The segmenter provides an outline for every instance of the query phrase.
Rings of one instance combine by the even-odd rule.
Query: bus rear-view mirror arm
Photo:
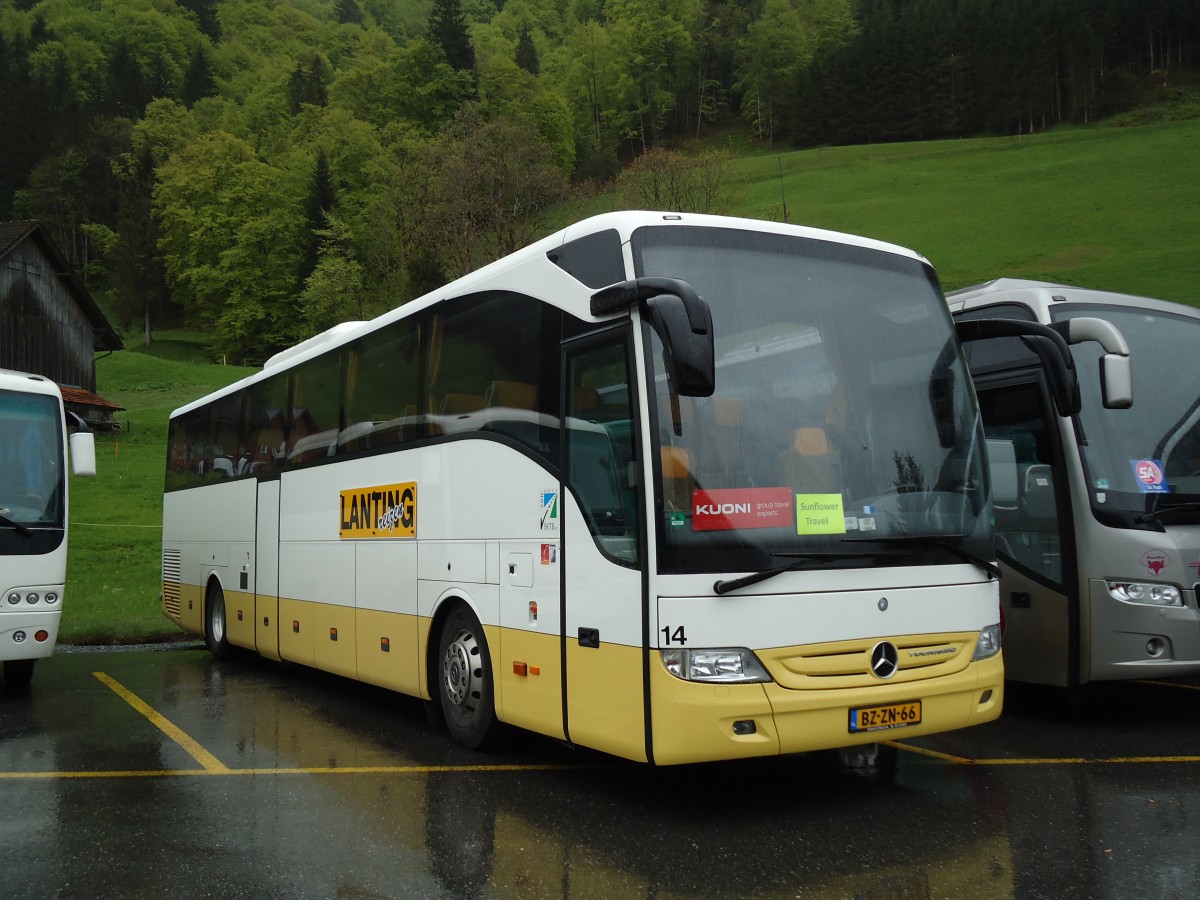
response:
[[[1055,323],[1050,327],[1062,334],[1070,345],[1091,341],[1099,343],[1105,352],[1099,359],[1101,395],[1104,408],[1125,409],[1132,407],[1133,395],[1130,349],[1122,333],[1111,322],[1093,317],[1078,317]]]
[[[956,321],[955,326],[959,341],[965,342],[1003,337],[1020,337],[1032,351],[1037,354],[1047,375],[1051,392],[1059,415],[1066,417],[1076,415],[1082,407],[1077,374],[1067,341],[1060,332],[1051,327],[1028,321],[996,318],[960,321]]]
[[[590,306],[592,314],[598,316],[619,312],[638,303],[647,320],[663,341],[668,375],[673,392],[681,396],[711,396],[715,389],[715,356],[713,325],[710,307],[690,285],[679,279],[656,277],[645,277],[608,286],[592,295]]]

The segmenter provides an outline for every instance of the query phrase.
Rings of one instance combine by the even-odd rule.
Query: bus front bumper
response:
[[[797,753],[873,743],[884,740],[900,740],[962,728],[994,720],[1000,715],[1003,701],[1003,661],[999,655],[969,664],[960,672],[918,682],[874,685],[871,689],[790,690],[775,684],[714,685],[685,682],[671,675],[660,665],[651,664],[654,763],[664,765]],[[877,730],[850,732],[850,710],[858,708],[905,704],[920,700],[921,716],[919,724],[902,724]]]
[[[43,658],[51,656],[56,645],[62,608],[43,609],[0,612],[0,660],[14,660]]]

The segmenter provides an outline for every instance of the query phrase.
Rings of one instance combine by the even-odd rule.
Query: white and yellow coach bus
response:
[[[163,612],[222,656],[232,645],[423,697],[461,743],[482,747],[502,722],[635,760],[668,764],[834,748],[949,730],[995,719],[1002,706],[999,605],[982,426],[954,327],[931,265],[912,251],[866,239],[774,223],[693,215],[625,211],[585,220],[368,323],[346,323],[268,359],[263,371],[175,411],[170,424],[163,531]]]

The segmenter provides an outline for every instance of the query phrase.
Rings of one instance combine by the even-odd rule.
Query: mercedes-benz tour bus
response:
[[[488,743],[500,722],[636,760],[669,764],[845,747],[960,728],[999,716],[1003,689],[997,580],[982,427],[954,325],[930,263],[909,250],[867,239],[775,223],[696,215],[624,211],[582,221],[368,323],[346,323],[270,358],[261,372],[174,411],[170,425],[163,527],[163,606],[166,616],[204,638],[217,656],[236,646],[423,697],[459,741],[473,747]]]

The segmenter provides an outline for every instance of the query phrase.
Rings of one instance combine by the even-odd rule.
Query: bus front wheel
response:
[[[226,629],[226,614],[223,591],[219,585],[214,583],[210,588],[206,605],[206,617],[205,640],[207,648],[215,659],[221,659],[228,655],[229,651]]]
[[[3,662],[3,673],[5,686],[9,688],[24,688],[30,684],[36,663],[36,659],[26,659],[22,660],[8,660]]]
[[[438,679],[440,702],[448,730],[456,741],[472,749],[482,748],[494,740],[497,729],[494,702],[494,690],[490,656],[482,626],[472,611],[464,606],[458,606],[447,616],[440,634],[438,657],[439,663]]]

